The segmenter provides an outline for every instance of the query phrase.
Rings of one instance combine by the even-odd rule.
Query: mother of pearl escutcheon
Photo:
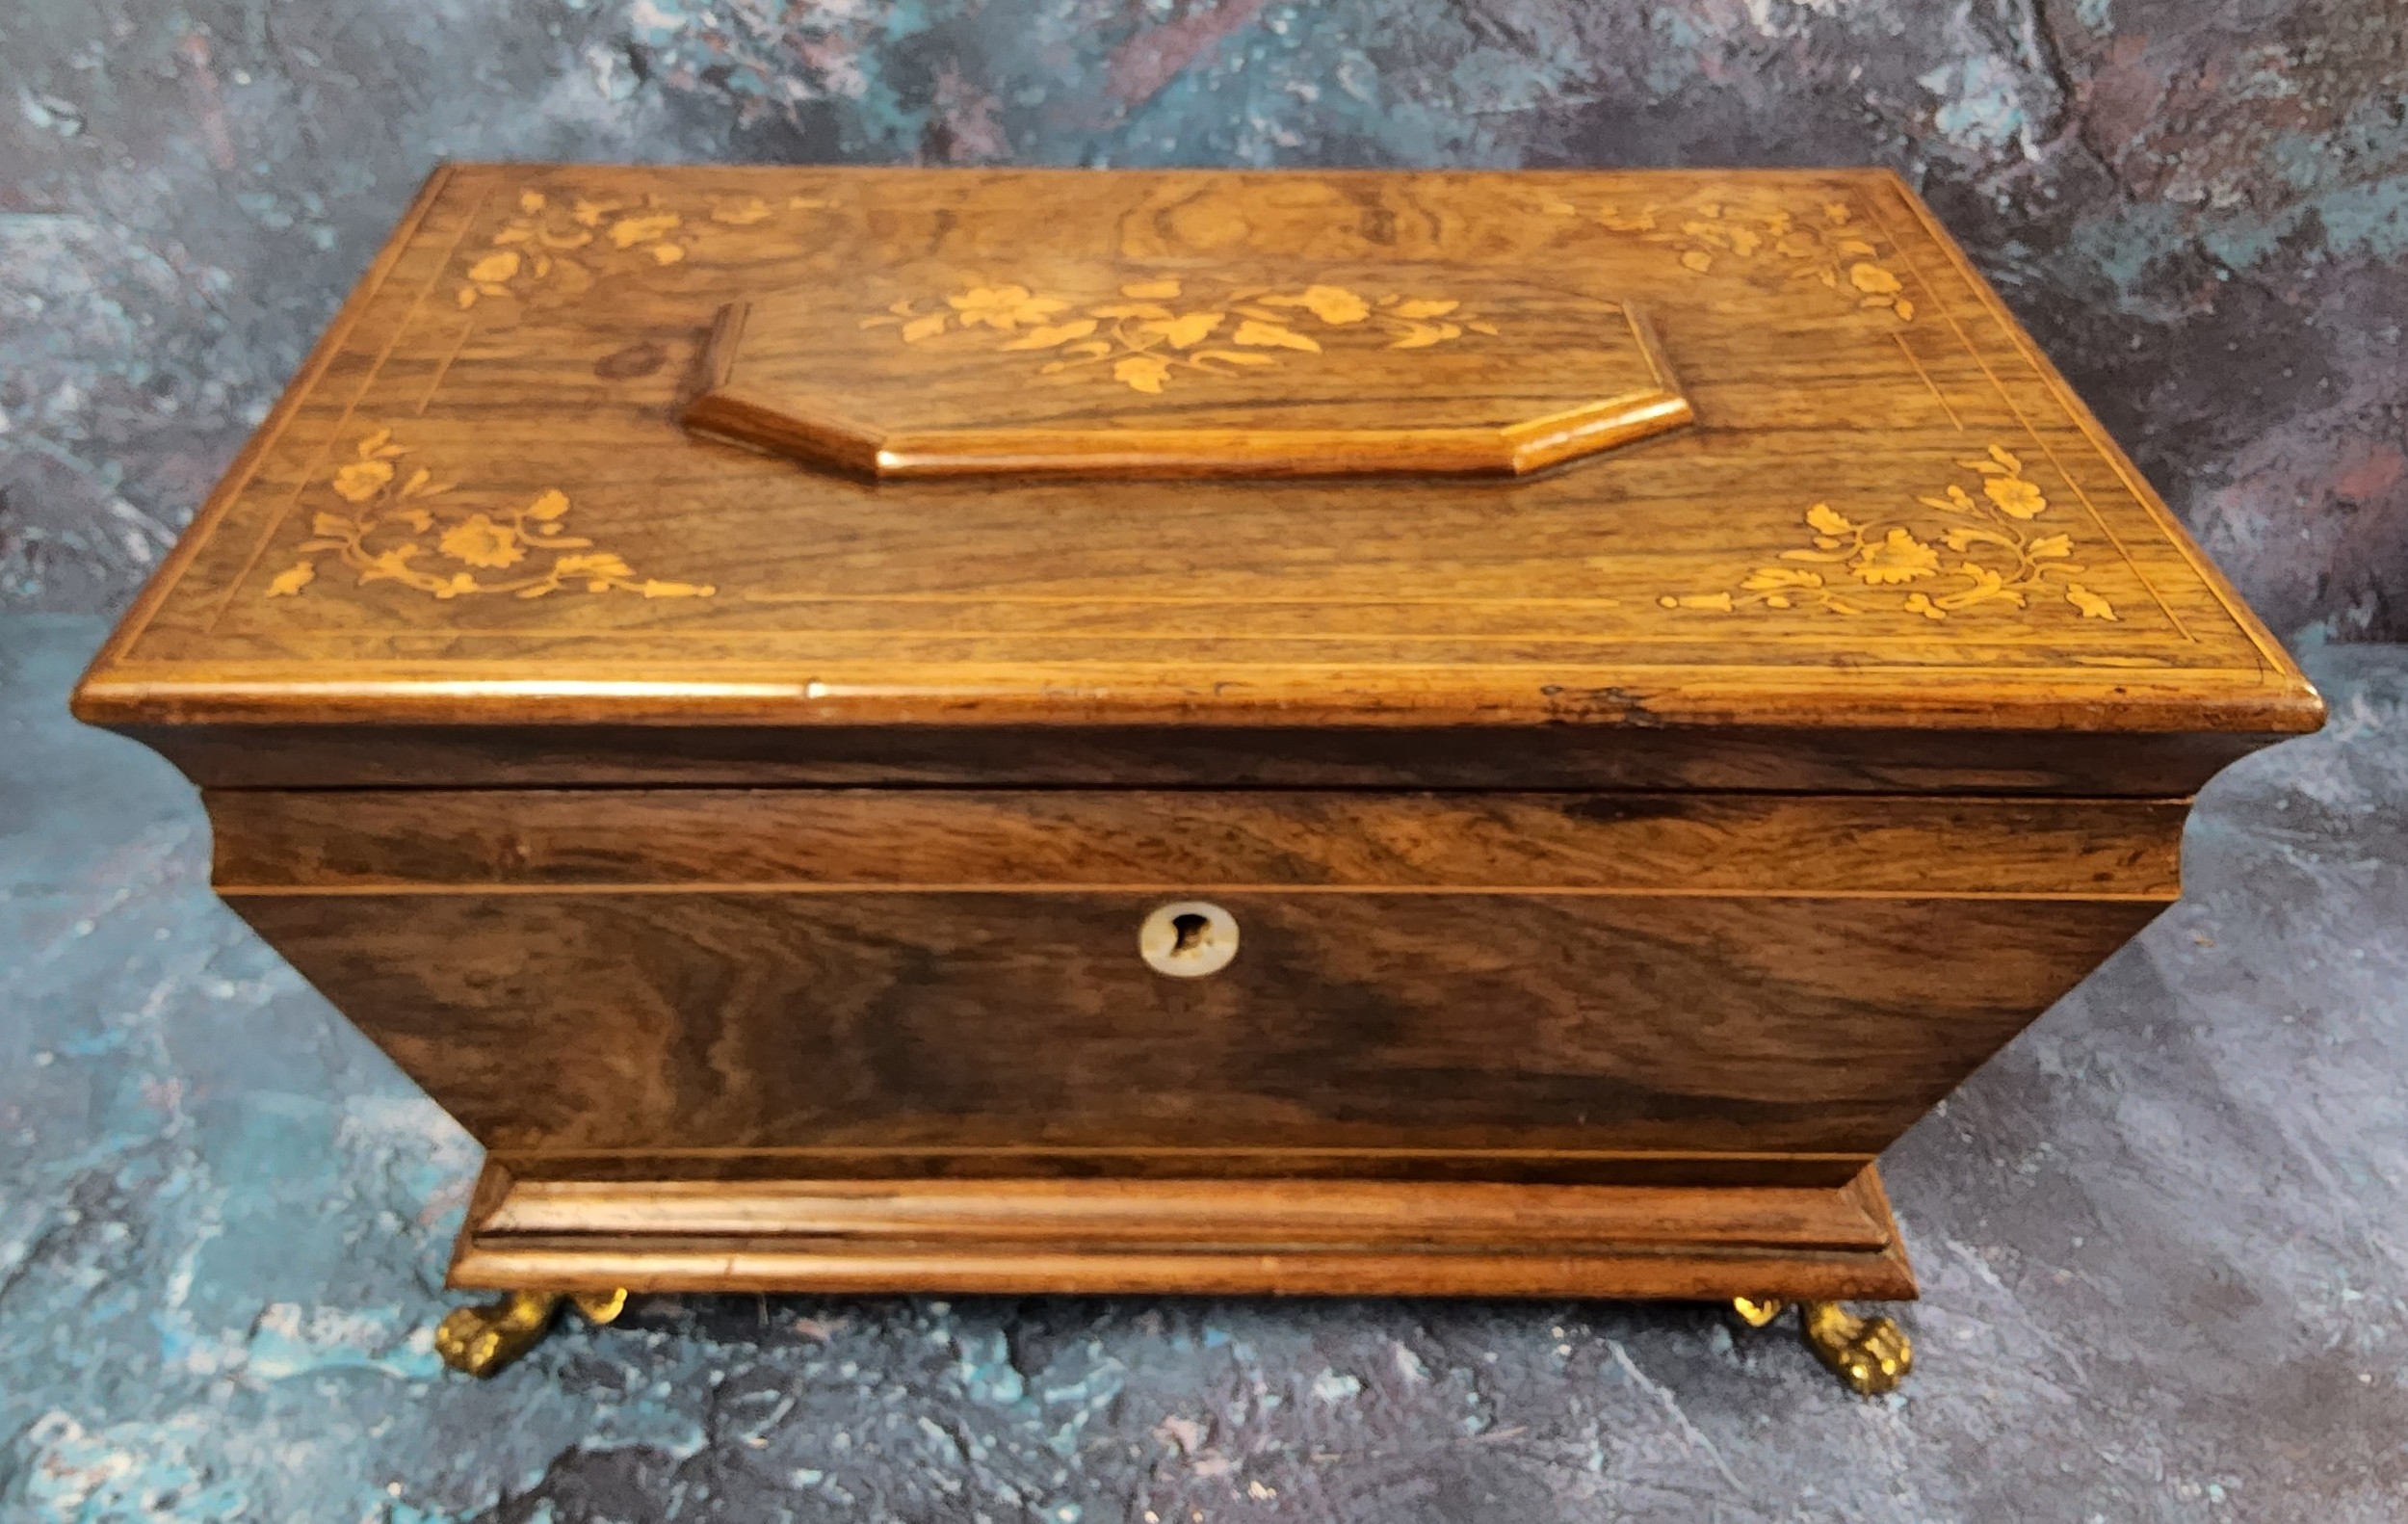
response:
[[[1177,978],[1192,978],[1213,974],[1227,966],[1237,954],[1240,941],[1239,928],[1232,914],[1217,905],[1201,900],[1175,902],[1157,907],[1146,916],[1139,929],[1139,943],[1141,957],[1155,971]]]

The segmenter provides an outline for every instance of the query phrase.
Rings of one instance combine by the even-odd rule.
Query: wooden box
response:
[[[2174,898],[2187,797],[2225,763],[2320,720],[2320,701],[1905,187],[1887,172],[1253,174],[492,167],[438,171],[286,396],[85,678],[76,712],[159,749],[202,787],[223,897],[490,1151],[452,1274],[466,1287],[1402,1293],[1900,1299],[1914,1289],[1873,1166],[1879,1151]]]

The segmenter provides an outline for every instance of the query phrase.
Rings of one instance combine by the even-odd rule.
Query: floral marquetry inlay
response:
[[[1646,313],[1587,268],[1537,269],[1396,258],[1144,262],[1035,249],[1029,253],[922,258],[745,296],[724,305],[703,354],[703,385],[682,415],[693,431],[877,478],[968,474],[1133,475],[1523,474],[1687,425],[1693,413]]]
[[[547,488],[526,502],[495,509],[460,509],[446,502],[456,484],[438,481],[430,468],[403,466],[407,451],[392,442],[391,430],[380,428],[356,442],[353,459],[338,466],[325,486],[344,506],[314,511],[310,538],[299,547],[299,560],[272,579],[265,596],[298,596],[317,580],[319,562],[327,557],[355,573],[355,586],[388,581],[439,599],[505,593],[528,600],[573,588],[591,592],[624,591],[649,598],[713,596],[713,586],[639,577],[623,557],[569,531],[570,498],[558,488]]]
[[[2017,457],[1994,442],[1984,456],[1958,462],[1978,484],[1979,497],[1956,482],[1917,501],[1933,516],[1867,515],[1862,521],[1819,501],[1801,515],[1812,545],[1781,552],[1778,564],[1759,565],[1732,591],[1660,597],[1662,607],[1729,614],[1756,606],[1773,610],[1811,609],[1846,616],[1894,611],[1938,621],[1986,606],[2026,608],[2034,597],[2061,600],[2084,617],[2114,621],[2118,617],[2110,601],[2078,580],[2084,572],[2070,536],[2040,524],[2052,506]]]
[[[758,196],[716,197],[683,209],[663,204],[657,197],[557,197],[533,189],[518,194],[514,211],[481,248],[465,251],[453,300],[459,308],[472,308],[484,299],[546,297],[564,299],[582,294],[601,276],[624,270],[653,268],[680,263],[713,231],[765,223],[780,209]],[[787,197],[780,203],[787,210],[823,209],[830,203],[818,197]]]
[[[1802,211],[1777,206],[1744,208],[1713,201],[1668,210],[1650,204],[1635,208],[1606,204],[1585,212],[1569,201],[1551,200],[1542,207],[1550,216],[1585,218],[1604,227],[1668,247],[1683,269],[1702,276],[1719,270],[1767,262],[1786,267],[1790,279],[1815,284],[1860,308],[1885,310],[1901,323],[1912,322],[1916,309],[1901,281],[1845,201],[1831,200]]]
[[[967,287],[937,301],[898,300],[886,311],[861,320],[862,328],[894,328],[904,345],[924,345],[949,336],[990,344],[997,351],[1047,355],[1034,369],[1042,376],[1089,369],[1138,392],[1160,394],[1182,371],[1227,377],[1269,369],[1296,354],[1321,355],[1332,344],[1352,343],[1393,350],[1427,349],[1474,334],[1497,336],[1497,325],[1468,312],[1459,298],[1391,293],[1371,296],[1339,284],[1309,284],[1296,291],[1236,284],[1199,295],[1179,277],[1124,283],[1112,300],[1084,303],[1014,283]]]
[[[2071,827],[2062,846],[2104,860],[2100,829],[2170,832],[2175,801],[2250,745],[2317,723],[2318,699],[1906,184],[1886,171],[1102,172],[465,164],[442,168],[79,691],[85,719],[161,737],[215,789],[849,783],[1031,774],[1106,786],[1224,782],[1233,736],[1304,784],[1557,787],[1605,744],[1624,782],[1828,794],[1868,777],[2133,809]],[[289,812],[256,819],[241,876],[309,855]],[[2163,853],[2128,900],[2172,891]],[[2098,888],[2079,863],[2049,903]],[[2008,892],[1972,867],[1950,892]],[[335,862],[298,889],[360,877]]]

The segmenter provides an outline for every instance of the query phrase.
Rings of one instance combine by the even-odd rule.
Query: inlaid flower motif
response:
[[[1295,349],[1309,353],[1321,353],[1322,347],[1317,340],[1278,324],[1250,319],[1240,325],[1234,335],[1234,342],[1243,345]]]
[[[1870,295],[1896,295],[1901,288],[1901,283],[1897,276],[1882,267],[1869,262],[1860,261],[1851,265],[1848,272],[1850,283],[1858,292]]]
[[[360,569],[359,583],[363,585],[380,580],[398,580],[413,575],[409,564],[421,547],[414,543],[403,543],[369,556]]]
[[[1376,334],[1388,350],[1423,350],[1475,333],[1495,337],[1495,324],[1460,311],[1459,299],[1389,294],[1374,301],[1347,287],[1319,281],[1296,290],[1222,286],[1208,300],[1190,296],[1183,277],[1168,276],[1123,283],[1116,298],[1084,304],[1013,283],[979,284],[950,295],[929,311],[907,298],[860,322],[861,328],[895,328],[903,343],[914,346],[982,328],[1011,334],[1001,351],[1052,353],[1037,374],[1048,375],[1103,366],[1113,381],[1136,391],[1158,395],[1183,371],[1226,377],[1278,364],[1281,353],[1324,354],[1324,343],[1307,326]]]
[[[1549,197],[1537,209],[1550,217],[1585,218],[1614,232],[1636,235],[1645,242],[1673,247],[1679,266],[1697,275],[1709,274],[1725,261],[1749,265],[1766,253],[1788,265],[1793,278],[1814,281],[1862,309],[1886,309],[1900,323],[1911,322],[1916,309],[1897,273],[1881,263],[1878,250],[1846,202],[1834,200],[1813,209],[1775,205],[1734,206],[1717,199],[1692,201],[1677,208],[1639,207],[1636,212],[1606,204],[1585,215],[1573,203]]]
[[[2113,621],[2117,617],[2110,603],[2105,598],[2078,583],[2070,583],[2066,590],[2067,601],[2080,609],[2084,617]]]
[[[652,197],[637,201],[577,197],[565,200],[530,188],[519,193],[514,213],[495,230],[484,249],[467,251],[453,300],[465,310],[489,298],[576,297],[604,276],[626,270],[683,262],[705,236],[718,228],[752,226],[775,216],[775,209],[758,197],[725,198],[710,203],[706,217],[663,206]],[[786,202],[789,209],[825,209],[825,199],[797,197]]]
[[[1113,372],[1114,379],[1140,392],[1160,394],[1169,374],[1169,361],[1160,356],[1151,355],[1133,355],[1116,361]]]
[[[1276,308],[1287,307],[1307,309],[1323,323],[1333,326],[1346,326],[1364,321],[1371,313],[1371,306],[1358,295],[1348,288],[1316,283],[1294,295],[1271,295],[1262,299],[1262,305]]]
[[[407,452],[391,441],[390,430],[379,429],[356,443],[353,460],[337,468],[327,486],[353,511],[318,510],[311,515],[311,537],[299,547],[300,559],[269,580],[265,597],[297,597],[318,582],[316,558],[328,555],[356,573],[356,586],[389,581],[440,600],[501,593],[533,600],[576,585],[590,592],[627,591],[648,598],[709,597],[717,591],[709,585],[639,578],[621,556],[593,548],[593,540],[566,532],[571,500],[557,488],[541,491],[522,506],[495,512],[447,510],[440,500],[454,488],[422,466],[401,480],[392,460]],[[531,562],[514,575],[482,581],[474,570],[432,571],[421,564],[432,553],[471,568],[504,571]]]
[[[1022,285],[1008,284],[992,287],[977,287],[948,298],[948,304],[953,307],[965,327],[980,325],[1010,332],[1022,326],[1038,324],[1068,307],[1067,301],[1034,295]]]
[[[618,555],[604,552],[562,557],[554,565],[555,574],[568,581],[584,581],[589,591],[607,591],[615,582],[622,582],[635,575],[627,563]]]
[[[1140,331],[1162,337],[1175,350],[1190,350],[1210,336],[1225,320],[1226,314],[1216,311],[1199,311],[1164,319],[1149,320],[1140,325]],[[1071,337],[1085,336],[1074,332]]]
[[[1088,318],[1053,325],[1039,325],[1000,347],[1008,352],[1035,351],[1054,348],[1093,333],[1099,325],[1096,319]]]
[[[488,254],[468,267],[467,276],[471,282],[485,284],[506,282],[518,276],[523,264],[521,255],[515,250],[505,250]]]
[[[366,459],[349,462],[339,468],[332,484],[333,489],[338,495],[353,503],[364,502],[377,495],[394,477],[394,468],[390,461],[382,459]]]
[[[494,523],[485,513],[478,512],[448,528],[438,539],[438,547],[443,554],[470,565],[492,568],[507,567],[524,559],[526,552],[513,530]]]
[[[656,212],[622,218],[611,223],[608,231],[613,247],[623,250],[658,243],[682,225],[684,218],[673,212]]]
[[[1780,552],[1781,565],[1757,566],[1732,591],[1661,595],[1657,602],[1665,609],[1731,614],[1753,606],[1775,611],[1803,607],[1849,617],[1884,610],[1938,622],[1983,606],[2028,608],[2035,597],[2055,595],[2084,619],[2120,620],[2112,602],[2079,579],[2085,569],[2073,562],[2073,540],[2067,533],[2033,534],[2026,525],[2050,508],[2046,495],[2024,472],[2017,456],[1994,442],[1982,457],[1956,462],[1982,482],[1980,498],[1954,483],[1916,500],[1936,514],[1937,533],[1902,522],[1860,523],[1822,501],[1812,505],[1801,515],[1813,546]],[[1895,602],[1871,600],[1833,578],[1843,569],[1871,589],[1921,584]],[[1945,566],[1936,540],[1958,560]]]
[[[1984,494],[2002,511],[2019,520],[2028,520],[2043,512],[2047,506],[2045,497],[2035,485],[2017,476],[1990,476],[1983,484]]]
[[[1935,574],[1939,565],[1938,552],[1901,527],[1892,527],[1883,539],[1867,545],[1848,566],[1866,585],[1876,586],[1908,583]]]

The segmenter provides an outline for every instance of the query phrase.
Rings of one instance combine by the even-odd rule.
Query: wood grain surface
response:
[[[1491,887],[1677,895],[2015,897],[2170,902],[2178,892],[2184,801],[1874,796],[1821,798],[1757,794],[1139,790],[986,791],[863,789],[747,790],[693,789],[214,791],[207,798],[216,829],[216,884],[226,894],[599,887],[633,892],[932,887],[1199,889],[1237,886],[1394,892]]]
[[[912,725],[826,727],[537,723],[524,721],[447,724],[239,723],[152,723],[113,727],[161,752],[196,780],[225,789],[701,785],[1002,785],[1049,788],[1165,788],[1757,790],[1835,794],[1905,792],[2187,798],[2224,767],[2283,736],[2238,732],[2094,734],[2034,731],[1735,727],[1702,731],[1635,723],[1563,723],[1520,729],[1385,726],[1129,727]],[[1581,696],[1599,712],[1627,700],[1610,694]]]
[[[1518,1177],[1662,1180],[1673,1160],[1732,1179],[1738,1158],[1820,1177],[1852,1172],[2176,894],[2179,802],[1686,795],[884,790],[214,791],[220,892],[488,1146],[512,1155],[746,1156],[809,1155],[820,1173],[1059,1171],[1264,1172],[1233,1156],[1276,1153],[1295,1173],[1426,1172],[1467,1149]],[[1154,905],[1205,896],[1229,909],[1243,932],[1238,960],[1206,980],[1165,980],[1139,958],[1136,929]]]
[[[1496,1243],[1505,1237],[1567,1249],[1606,1240],[1631,1245],[1720,1245],[1869,1250],[1885,1248],[1895,1232],[1859,1194],[1848,1190],[1741,1188],[1706,1196],[1643,1187],[1530,1187],[1497,1184],[1421,1184],[1368,1190],[1349,1183],[1191,1181],[765,1182],[732,1189],[713,1182],[514,1179],[477,1228],[487,1237],[653,1232],[694,1237],[746,1237],[781,1233],[831,1238],[968,1239],[1045,1245],[1072,1241],[1158,1248],[1172,1240],[1253,1248],[1290,1246],[1341,1235],[1356,1245],[1445,1248]]]
[[[1449,734],[1650,733],[1665,771],[1734,734],[1899,737],[1871,765],[1979,770],[2002,736],[2235,738],[2223,755],[2316,723],[2316,698],[1901,184],[1881,172],[1127,173],[463,166],[439,172],[291,393],[92,669],[78,712],[103,724],[212,731],[183,756],[209,782],[234,781],[246,734],[303,728],[341,770],[371,769],[401,727],[473,754],[487,726],[536,728],[573,752],[630,730],[658,744],[608,748],[611,768],[641,776],[642,755],[751,757],[766,782],[798,733],[849,732],[864,773],[933,731],[1002,775],[1093,774],[1148,754],[1159,776],[1191,735],[1382,730],[1441,747]],[[948,360],[991,397],[1055,352],[1007,349],[1063,317],[1001,326],[1015,270],[1039,257],[1175,270],[1186,282],[1276,265],[1286,299],[1316,287],[1468,304],[1431,322],[1461,328],[1479,282],[1554,280],[1646,308],[1697,415],[1696,427],[1519,480],[1135,481],[1044,476],[873,483],[693,438],[677,421],[721,306],[930,259],[983,280],[853,336],[916,355],[900,324],[945,315]],[[1397,375],[1518,342],[1502,308],[1494,328],[1374,356]],[[1263,376],[1311,390],[1354,361],[1269,344]],[[1100,371],[1077,397],[1180,407],[1182,380],[1151,395]],[[1296,333],[1357,332],[1306,306],[1286,309]],[[1236,397],[1227,378],[1198,378],[1191,400]],[[785,739],[750,748],[714,733],[756,728]],[[1449,271],[1466,296],[1416,295]],[[1414,274],[1391,292],[1370,289],[1379,269]],[[527,765],[496,733],[495,770]]]
[[[958,1185],[790,1180],[740,1189],[688,1182],[532,1182],[488,1164],[450,1271],[456,1287],[667,1290],[1286,1294],[1704,1298],[1749,1294],[1802,1298],[1912,1298],[1917,1291],[1875,1169],[1819,1189],[1699,1190],[1503,1185],[1020,1181]]]
[[[1521,893],[1214,892],[1245,939],[1230,969],[1201,981],[1165,981],[1138,958],[1137,927],[1149,909],[1185,892],[942,890],[628,894],[589,889],[508,894],[475,891],[227,897],[234,907],[483,1143],[503,1149],[757,1149],[834,1144],[1130,1147],[1536,1147],[1676,1151],[1876,1153],[2158,911],[2146,902],[1712,898]]]
[[[1097,262],[1031,255],[1002,285],[961,261],[856,265],[832,280],[727,304],[705,344],[700,391],[682,413],[689,430],[879,479],[957,476],[1223,477],[1461,473],[1524,474],[1685,426],[1695,416],[1642,310],[1581,286],[1581,267],[1558,267],[1534,277],[1506,268],[1397,263],[1319,266],[1301,282],[1289,263],[1251,269],[1232,261]]]

